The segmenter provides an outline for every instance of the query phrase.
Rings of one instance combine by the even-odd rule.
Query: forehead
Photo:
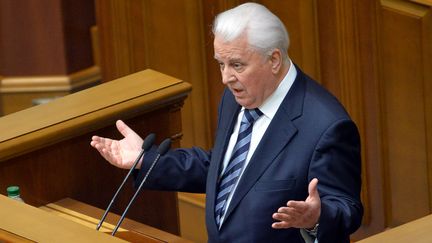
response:
[[[244,36],[238,38],[232,41],[228,42],[216,36],[214,40],[214,56],[216,60],[224,59],[241,58],[245,58],[255,52],[249,45],[246,37]]]

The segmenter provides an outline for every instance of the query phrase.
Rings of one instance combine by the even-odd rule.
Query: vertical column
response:
[[[33,0],[23,1],[5,0],[0,2],[0,96],[3,107],[3,114],[11,113],[31,106],[34,99],[43,98],[50,98],[64,95],[89,86],[99,80],[99,69],[94,66],[91,41],[90,28],[95,24],[93,1],[81,0]]]

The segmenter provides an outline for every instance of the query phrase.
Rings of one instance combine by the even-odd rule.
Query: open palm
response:
[[[118,120],[116,123],[117,130],[125,137],[120,140],[113,140],[113,139],[96,136],[92,136],[91,146],[98,150],[99,153],[109,162],[117,167],[127,169],[131,168],[135,160],[139,154],[143,143],[143,139],[135,132],[122,121]],[[137,168],[140,168],[141,164],[137,164]]]

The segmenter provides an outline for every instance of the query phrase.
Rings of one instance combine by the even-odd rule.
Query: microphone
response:
[[[111,207],[118,195],[120,191],[123,187],[125,183],[130,176],[132,172],[135,168],[140,160],[144,154],[146,152],[150,149],[154,142],[155,138],[155,134],[151,132],[145,139],[142,146],[142,149],[128,173],[119,187],[111,200],[111,201],[108,206],[103,215],[96,228],[96,230],[99,230],[103,223]]]
[[[129,209],[129,208],[137,196],[138,194],[145,182],[150,173],[160,158],[162,156],[170,149],[171,143],[171,139],[167,138],[159,145],[158,150],[158,154],[154,160],[139,186],[134,195],[130,201],[122,215],[112,233],[112,236],[114,236],[123,220],[124,220],[126,214]]]

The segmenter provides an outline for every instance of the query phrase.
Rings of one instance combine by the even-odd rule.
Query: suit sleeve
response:
[[[161,157],[149,175],[144,185],[144,188],[158,190],[179,191],[188,192],[205,193],[206,179],[211,156],[211,151],[206,151],[198,147],[194,147],[189,149],[176,149],[168,151],[165,155]],[[141,182],[157,155],[157,151],[156,147],[154,147],[145,154],[142,164],[135,181],[136,187]]]
[[[319,243],[334,242],[349,242],[349,235],[355,231],[360,226],[363,213],[363,208],[360,200],[361,180],[361,161],[360,140],[356,125],[350,120],[344,119],[335,122],[323,133],[315,149],[310,167],[309,181],[316,177],[319,181],[318,188],[321,200],[321,212],[317,237]]]
[[[194,147],[187,149],[176,149],[168,151],[167,154],[162,157],[148,177],[144,187],[148,189],[191,192],[205,193],[207,176],[212,154],[212,150],[206,151],[198,147]],[[144,156],[141,170],[135,172],[135,185],[139,184],[147,172],[157,154],[157,150],[155,146]],[[218,110],[218,127],[220,121],[225,100],[229,93],[229,89],[225,89]]]

